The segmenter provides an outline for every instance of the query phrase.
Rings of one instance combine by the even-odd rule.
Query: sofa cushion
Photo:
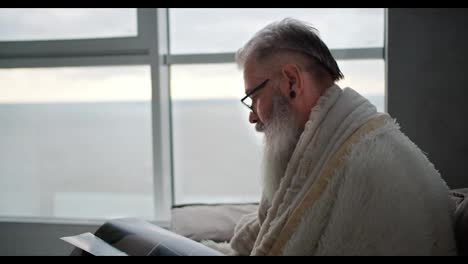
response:
[[[172,209],[171,230],[176,233],[194,240],[197,241],[208,240],[212,240],[216,242],[225,242],[230,241],[234,233],[234,227],[243,215],[250,213],[257,210],[259,204],[224,204],[222,205],[191,205],[174,208]]]

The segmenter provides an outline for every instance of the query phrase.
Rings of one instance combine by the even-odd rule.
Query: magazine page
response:
[[[95,256],[128,256],[127,254],[115,248],[93,234],[88,232],[80,235],[66,237],[62,237],[61,239]]]
[[[107,222],[98,229],[95,234],[87,233],[75,236],[61,238],[65,241],[84,251],[83,253],[76,249],[72,253],[72,255],[84,256],[89,254],[99,256],[103,255],[122,256],[128,255],[129,256],[223,256],[223,254],[215,250],[200,243],[140,219],[132,218],[125,218],[111,220]]]
[[[109,221],[96,231],[96,235],[111,245],[125,252],[130,255],[137,256],[216,256],[222,256],[223,254],[200,243],[172,232],[163,228],[140,219],[132,218],[124,218]]]

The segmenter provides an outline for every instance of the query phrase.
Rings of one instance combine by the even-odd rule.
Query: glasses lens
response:
[[[248,97],[243,101],[245,105],[246,104],[250,109],[252,106],[252,99],[249,97]]]

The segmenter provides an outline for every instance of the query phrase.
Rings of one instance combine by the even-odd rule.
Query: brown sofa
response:
[[[244,215],[256,211],[257,205],[255,204],[231,205],[190,205],[173,208],[172,213],[172,222],[171,227],[172,231],[197,241],[206,240],[213,240],[219,242],[229,241],[233,234],[235,223]],[[456,204],[455,219],[455,233],[459,255],[468,256],[468,187],[461,189],[455,189],[451,191],[451,197]]]

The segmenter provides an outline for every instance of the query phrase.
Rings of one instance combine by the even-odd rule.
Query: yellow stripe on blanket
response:
[[[300,222],[302,217],[307,209],[311,206],[318,200],[325,189],[329,180],[336,168],[340,166],[343,161],[345,156],[349,151],[350,146],[372,131],[382,126],[388,116],[387,114],[379,114],[372,118],[353,133],[343,144],[337,151],[330,160],[323,173],[316,180],[299,204],[294,210],[285,224],[271,249],[267,255],[279,255],[284,246],[291,237]]]

